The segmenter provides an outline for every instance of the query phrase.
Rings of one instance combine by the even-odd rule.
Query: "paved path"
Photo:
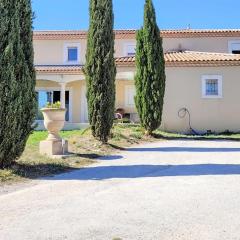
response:
[[[8,194],[0,196],[0,240],[7,240],[109,240],[120,238],[124,240],[225,240],[240,239],[240,142],[214,141],[164,141],[144,145],[121,152],[114,156],[104,159],[98,164],[85,169],[57,176],[47,180],[42,180],[36,185]]]

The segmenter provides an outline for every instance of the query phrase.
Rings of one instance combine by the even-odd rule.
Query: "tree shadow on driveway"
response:
[[[113,178],[120,179],[143,178],[165,177],[180,176],[194,176],[217,175],[240,175],[240,164],[195,164],[191,165],[140,165],[118,166],[101,166],[91,167],[69,173],[64,174],[56,176],[50,180],[98,180],[115,179]]]
[[[78,157],[86,158],[91,159],[93,159],[105,161],[118,160],[122,158],[124,158],[120,155],[106,155],[106,156],[95,154],[82,154],[76,153],[78,154],[72,153],[74,155]]]

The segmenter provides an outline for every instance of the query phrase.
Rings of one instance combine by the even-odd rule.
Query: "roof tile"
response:
[[[220,53],[202,52],[187,51],[183,52],[169,52],[164,54],[165,58],[166,66],[181,65],[210,65],[208,66],[215,65],[240,65],[240,54],[232,54]],[[135,63],[135,57],[119,57],[121,58],[116,58],[116,61],[117,65],[134,65]]]
[[[161,30],[161,33],[162,37],[167,38],[178,38],[201,37],[240,37],[240,29],[179,29],[177,30]],[[57,31],[51,30],[53,31],[34,31],[34,40],[53,40],[80,39],[86,39],[87,35],[87,31],[75,30],[62,31],[56,30]],[[130,38],[134,38],[137,30],[133,30],[129,29],[130,30],[115,30],[115,37],[119,39]]]
[[[171,52],[165,53],[165,61],[167,67],[182,66],[240,66],[240,54],[213,53],[207,52],[202,52],[186,51],[184,52]],[[83,74],[83,65],[36,65],[36,69],[37,73],[41,73],[42,74],[46,73],[65,74]],[[115,59],[117,66],[126,66],[135,67],[135,56],[129,57],[119,57]]]

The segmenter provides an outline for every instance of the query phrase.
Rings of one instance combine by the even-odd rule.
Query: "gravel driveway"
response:
[[[0,195],[0,240],[9,240],[110,240],[114,239],[131,240],[223,240],[240,239],[240,142],[218,141],[162,141],[138,146],[104,159],[88,168],[65,174],[59,175],[53,178],[40,180],[35,185],[7,194]]]

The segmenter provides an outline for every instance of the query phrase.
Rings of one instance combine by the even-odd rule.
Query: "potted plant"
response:
[[[47,103],[46,107],[42,108],[41,111],[43,113],[44,121],[44,125],[48,132],[48,136],[46,140],[41,142],[40,143],[40,152],[44,154],[51,155],[64,155],[67,151],[67,141],[64,140],[60,137],[59,132],[64,126],[66,109],[65,108],[61,108],[61,103],[59,102],[55,102],[57,103]]]

